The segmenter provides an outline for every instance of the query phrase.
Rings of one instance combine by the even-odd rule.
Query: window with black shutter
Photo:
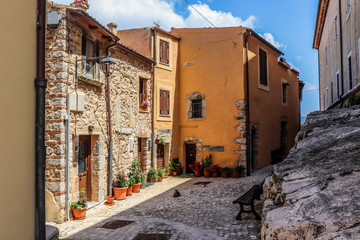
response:
[[[191,108],[192,118],[202,118],[202,99],[193,99],[195,100],[191,100]]]
[[[90,58],[82,61],[82,66],[81,68],[84,75],[93,79],[96,79],[96,63],[99,61],[95,59],[91,59],[99,56],[99,45],[98,41],[93,41],[84,35],[82,35],[82,58]]]
[[[170,115],[170,92],[165,90],[160,90],[160,115],[164,115],[165,116]]]
[[[162,40],[160,40],[160,47],[159,51],[160,63],[167,64],[169,64],[169,42]]]
[[[268,86],[267,68],[267,54],[264,50],[260,49],[259,50],[259,56],[260,62],[259,66],[260,72],[260,84],[265,85],[263,86]]]

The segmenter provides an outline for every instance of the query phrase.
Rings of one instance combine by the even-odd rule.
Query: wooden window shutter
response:
[[[160,100],[159,98],[160,104],[160,115],[163,115],[164,113],[164,106],[163,108],[164,102],[164,91],[160,90]]]
[[[169,64],[169,42],[165,42],[165,60],[164,58],[165,62],[165,63]]]
[[[147,82],[144,78],[142,81],[143,85],[143,94],[144,98],[143,96],[144,99],[142,100],[147,101]]]
[[[268,86],[267,71],[267,56],[266,52],[261,49],[259,49],[260,66],[260,84],[267,86]]]
[[[171,92],[167,91],[166,92],[166,97],[165,95],[166,101],[166,106],[165,111],[166,109],[166,115],[169,115],[170,113],[170,104],[169,100],[170,102],[169,96],[170,94],[169,93]]]
[[[162,40],[160,40],[160,46],[159,51],[160,49],[159,53],[160,57],[159,55],[160,59],[160,62],[163,62],[163,45],[164,45]]]
[[[96,41],[95,51],[96,57],[99,57],[100,56],[99,51],[99,41]],[[100,61],[100,59],[97,59],[97,63],[101,62]]]

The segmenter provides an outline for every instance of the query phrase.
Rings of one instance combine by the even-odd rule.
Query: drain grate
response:
[[[211,183],[211,181],[206,181],[208,182],[205,181],[201,182],[197,182],[192,185],[207,185]]]
[[[124,227],[134,222],[135,221],[119,220],[115,220],[107,222],[101,226],[101,228],[112,229],[116,229]]]
[[[139,234],[132,240],[167,240],[169,239],[171,235],[167,234]]]

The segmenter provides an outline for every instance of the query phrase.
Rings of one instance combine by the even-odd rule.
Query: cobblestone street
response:
[[[86,220],[72,221],[61,224],[56,224],[60,231],[60,238],[77,239],[133,239],[139,234],[167,234],[171,240],[180,239],[258,239],[260,224],[252,215],[245,215],[243,222],[234,220],[240,207],[231,203],[254,184],[261,183],[272,170],[271,166],[254,173],[249,177],[237,179],[231,178],[227,179],[221,178],[196,178],[187,176],[181,177],[170,177],[164,181],[146,188],[122,201],[118,201],[112,206],[99,205],[88,210]],[[116,220],[134,221],[126,226],[115,229],[101,228],[104,224]],[[181,196],[177,198],[172,197],[175,189],[179,190]],[[193,184],[202,181],[210,181],[206,186]],[[258,213],[261,208],[262,202],[257,201],[256,206]]]

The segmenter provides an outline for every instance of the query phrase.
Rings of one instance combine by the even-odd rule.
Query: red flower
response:
[[[138,174],[135,175],[138,176]]]

